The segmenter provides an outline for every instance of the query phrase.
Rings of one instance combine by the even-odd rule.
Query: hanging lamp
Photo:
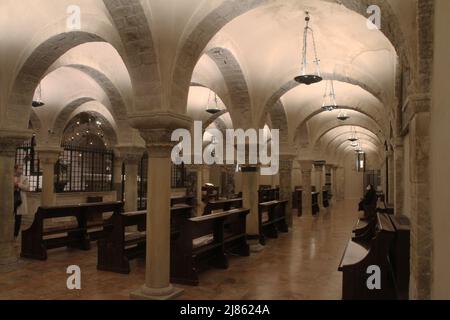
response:
[[[326,80],[325,91],[323,96],[323,100],[322,109],[326,111],[332,111],[336,109],[337,109],[336,97],[334,88],[334,84],[333,80],[328,80],[327,82]]]
[[[39,83],[37,90],[37,99],[32,101],[32,107],[36,108],[41,107],[45,105],[46,104],[42,102],[42,92],[41,83]]]
[[[348,141],[353,142],[355,142],[359,140],[357,136],[356,129],[355,130],[352,126],[351,131],[352,132],[350,138],[349,137]]]
[[[208,108],[206,111],[211,114],[213,115],[219,113],[221,110],[218,105],[218,98],[216,93],[214,93],[214,106],[211,107],[209,106],[211,97],[212,90],[210,90],[208,98],[207,107]]]
[[[337,117],[338,120],[342,121],[346,121],[351,118],[350,117],[344,109],[340,109],[339,115]]]
[[[323,80],[320,70],[320,61],[318,58],[314,33],[313,29],[309,27],[310,20],[311,20],[309,13],[310,12],[306,12],[306,18],[305,16],[306,25],[304,29],[303,40],[302,63],[301,74],[294,80],[301,84],[311,85],[312,84],[317,83]],[[311,40],[310,39],[314,54],[314,59],[310,64],[315,64],[316,72],[309,72],[308,67],[308,36],[310,36]]]

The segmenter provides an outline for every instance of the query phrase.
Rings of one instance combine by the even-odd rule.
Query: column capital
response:
[[[314,166],[316,170],[323,170],[323,168],[326,164],[326,161],[314,161]]]
[[[39,159],[42,164],[55,164],[58,160],[61,154],[64,150],[63,148],[56,146],[39,146],[35,149],[39,154]]]
[[[114,153],[115,157],[122,159],[125,163],[129,164],[133,164],[137,163],[141,160],[144,153],[146,149],[145,148],[141,146],[129,145],[119,145],[114,148]]]
[[[165,111],[156,111],[153,112],[129,116],[129,121],[130,125],[139,131],[146,144],[146,146],[149,152],[149,156],[158,158],[170,156],[172,150],[177,142],[173,142],[171,139],[173,131],[180,129],[190,130],[192,123],[192,119],[184,115],[174,113]]]
[[[21,130],[0,129],[0,155],[4,155],[14,157],[16,152],[17,147],[23,144],[26,140],[30,139],[32,135],[32,131],[28,130],[24,130],[20,131]]]

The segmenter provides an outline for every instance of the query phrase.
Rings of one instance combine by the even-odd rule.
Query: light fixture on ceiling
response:
[[[323,96],[323,100],[322,109],[326,111],[332,111],[338,108],[336,101],[336,96],[334,88],[334,84],[333,80],[327,80],[326,82],[324,95]]]
[[[311,20],[309,13],[310,12],[306,12],[306,18],[305,16],[306,25],[304,29],[303,40],[302,62],[301,75],[295,78],[295,82],[296,81],[301,84],[311,85],[312,84],[317,83],[323,80],[320,70],[320,61],[318,58],[314,33],[313,29],[309,27],[310,20]],[[309,72],[308,67],[308,41],[309,37],[311,42],[314,58],[311,64],[315,64],[316,72]]]
[[[39,83],[36,94],[37,96],[36,100],[33,100],[32,103],[32,107],[35,108],[41,107],[45,105],[46,104],[42,102],[42,92],[41,83]]]
[[[350,117],[344,109],[341,109],[338,116],[337,117],[338,120],[342,121],[346,121],[350,119]]]
[[[348,141],[353,142],[355,142],[359,140],[357,136],[357,133],[355,128],[354,130],[353,126],[351,130],[351,135],[349,139],[348,140]]]
[[[208,108],[206,111],[211,114],[213,114],[213,115],[218,113],[222,111],[221,110],[218,105],[218,98],[216,93],[214,93],[214,104],[211,108],[210,106],[210,102],[211,98],[212,90],[210,90],[208,98],[207,106]]]

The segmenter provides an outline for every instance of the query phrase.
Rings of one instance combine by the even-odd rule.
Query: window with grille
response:
[[[59,193],[66,192],[104,192],[113,190],[113,167],[114,155],[113,151],[105,149],[98,149],[69,146],[64,146],[64,151],[55,166],[55,192]]]

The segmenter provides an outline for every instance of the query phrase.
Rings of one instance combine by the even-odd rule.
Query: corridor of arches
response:
[[[449,210],[445,200],[450,196],[450,149],[448,145],[450,113],[450,47],[447,34],[450,16],[450,3],[446,0],[188,0],[25,0],[0,2],[0,245],[0,287],[4,285],[0,298],[63,299],[80,298],[105,299],[178,297],[181,287],[171,283],[171,252],[174,240],[171,198],[192,197],[192,218],[204,215],[211,191],[216,200],[242,198],[243,207],[248,209],[245,228],[251,258],[237,258],[229,261],[229,270],[210,270],[201,275],[199,287],[181,286],[187,299],[341,299],[343,280],[337,269],[358,216],[358,201],[364,197],[368,185],[373,185],[378,197],[377,207],[410,221],[410,233],[408,267],[409,299],[450,299]],[[32,227],[41,208],[120,200],[124,212],[146,211],[145,258],[131,264],[131,274],[124,278],[97,270],[97,243],[87,252],[68,249],[49,250],[46,263],[23,257],[24,231]],[[208,164],[174,163],[171,159],[175,144],[170,137],[176,129],[185,129],[194,135],[194,122],[201,122],[201,147],[216,157],[217,135],[231,129],[261,130],[279,150],[279,170],[273,175],[261,175],[261,165],[250,163]],[[285,201],[285,222],[290,232],[261,245],[262,229],[258,222],[264,190],[277,190],[276,201]],[[52,291],[43,278],[65,279],[65,267],[78,263],[90,278],[89,291],[76,296],[59,288]],[[15,235],[14,165],[21,167],[29,185],[26,195],[26,211],[21,216],[20,233]],[[302,67],[321,76],[322,81],[307,85],[298,82]],[[32,284],[42,291],[23,293],[28,275]],[[49,219],[47,228],[58,228],[68,220]],[[306,15],[312,32],[303,40]],[[271,275],[275,278],[262,286],[257,280]],[[318,277],[317,289],[309,279]],[[369,21],[382,23],[379,28]]]

